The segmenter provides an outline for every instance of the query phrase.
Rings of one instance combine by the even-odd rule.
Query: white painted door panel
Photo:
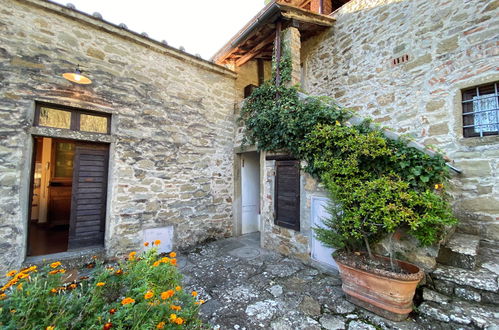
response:
[[[311,222],[313,228],[324,228],[323,219],[327,219],[330,215],[326,210],[329,199],[324,197],[312,197],[311,202]],[[312,259],[337,269],[338,267],[336,263],[332,257],[332,253],[336,250],[325,246],[315,237],[315,233],[313,233],[312,244]]]
[[[260,177],[259,154],[255,152],[256,153],[246,153],[242,155],[241,180],[242,218],[242,234],[244,234],[259,231],[259,219],[260,187]]]

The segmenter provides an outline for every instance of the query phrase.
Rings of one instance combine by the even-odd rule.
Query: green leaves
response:
[[[455,224],[456,220],[452,214],[444,191],[434,191],[434,185],[444,183],[449,175],[445,162],[441,156],[432,157],[408,145],[407,139],[388,140],[380,130],[371,127],[368,120],[357,126],[347,126],[346,122],[351,113],[339,107],[329,100],[325,102],[323,98],[311,98],[301,100],[295,87],[276,86],[266,83],[254,91],[243,107],[241,119],[246,127],[246,143],[255,144],[261,150],[283,150],[308,163],[305,170],[323,183],[337,205],[341,205],[341,211],[330,209],[331,217],[326,223],[327,229],[314,228],[316,236],[327,245],[339,248],[346,247],[352,248],[363,243],[363,239],[373,242],[401,227],[409,227],[411,233],[426,245],[438,241],[444,230],[445,226]],[[281,72],[285,72],[285,66],[290,64],[284,60],[281,64]]]

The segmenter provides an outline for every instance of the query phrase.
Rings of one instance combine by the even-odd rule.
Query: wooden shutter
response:
[[[282,161],[276,161],[275,199],[275,224],[284,227],[300,231],[300,163],[296,160],[284,160]]]
[[[69,239],[69,249],[84,247],[103,244],[106,212],[108,154],[109,156],[108,146],[94,145],[76,145],[74,159],[73,182],[71,212]]]

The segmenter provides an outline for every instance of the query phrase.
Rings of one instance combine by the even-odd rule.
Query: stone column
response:
[[[290,26],[282,32],[282,52],[281,56],[283,56],[289,52],[291,58],[292,66],[291,81],[287,82],[291,86],[298,84],[301,80],[301,46],[300,33],[297,27]]]

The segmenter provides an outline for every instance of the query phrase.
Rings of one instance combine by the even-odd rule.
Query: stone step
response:
[[[445,245],[440,248],[437,260],[440,264],[468,269],[476,269],[480,243],[480,237],[478,236],[460,233],[455,233],[448,241]]]
[[[441,265],[430,274],[431,281],[430,283],[436,291],[450,297],[458,297],[468,301],[499,305],[499,276],[493,272],[483,268],[475,270],[470,270]]]
[[[499,275],[499,244],[495,242],[483,240],[481,241],[478,262],[479,267],[483,268],[495,273],[495,274]]]
[[[499,311],[497,307],[485,306],[460,300],[454,300],[451,302],[446,302],[424,301],[418,308],[418,312],[420,316],[430,318],[440,322],[444,322],[450,324],[452,329],[456,329],[461,326],[476,327],[482,329],[494,329],[494,326],[498,326],[499,315]]]

